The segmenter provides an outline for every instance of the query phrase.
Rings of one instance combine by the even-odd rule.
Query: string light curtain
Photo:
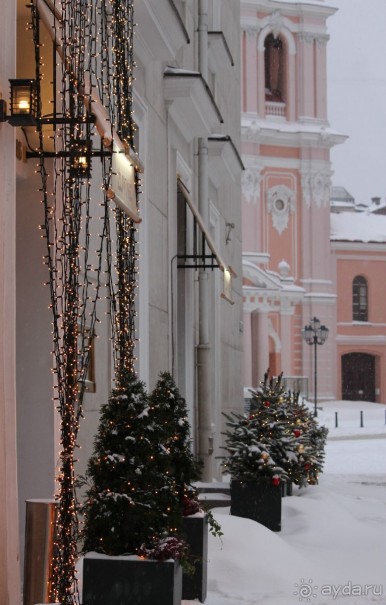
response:
[[[45,260],[49,273],[48,285],[51,299],[55,389],[54,397],[61,417],[60,435],[61,447],[57,493],[58,513],[54,563],[51,572],[51,601],[69,605],[79,602],[75,568],[78,548],[78,527],[75,466],[77,442],[90,352],[90,338],[98,321],[97,304],[105,285],[108,293],[114,354],[115,379],[118,389],[125,371],[134,371],[136,277],[137,273],[136,226],[123,210],[115,208],[108,195],[112,178],[112,153],[114,140],[123,153],[133,146],[132,94],[133,72],[133,0],[53,0],[40,9],[39,0],[35,0],[31,6],[39,105],[38,110],[38,162],[44,218],[41,229],[47,244]],[[41,11],[48,5],[53,19],[53,37],[57,63],[54,72],[52,130],[49,135],[51,152],[47,153],[47,131],[42,125],[41,81],[43,76],[42,47],[40,41]],[[100,149],[96,177],[100,179],[99,199],[92,199],[91,166],[93,151],[99,144]],[[97,109],[109,126],[104,130],[93,117]],[[135,172],[137,200],[139,192],[139,181]]]
[[[117,256],[115,268],[118,276],[117,287],[111,289],[113,316],[115,376],[117,388],[121,388],[125,374],[134,371],[135,358],[134,354],[135,340],[135,304],[137,277],[136,227],[134,222],[127,217],[123,210],[116,208],[117,242]],[[127,149],[134,148],[134,134],[135,126],[132,116],[132,94],[134,62],[133,57],[133,43],[134,25],[133,4],[132,0],[115,0],[111,3],[113,7],[112,26],[112,44],[114,61],[113,66],[114,103],[110,105],[109,110],[112,119],[116,109],[115,121],[118,136]],[[138,199],[140,184],[138,171],[136,177],[137,199]]]

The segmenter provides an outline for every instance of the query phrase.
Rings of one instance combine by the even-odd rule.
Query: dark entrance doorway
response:
[[[375,356],[363,353],[350,353],[342,356],[342,398],[348,400],[361,400],[375,402]]]

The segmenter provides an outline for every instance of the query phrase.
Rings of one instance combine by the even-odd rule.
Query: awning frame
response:
[[[184,269],[208,269],[213,270],[217,268],[223,272],[224,276],[224,290],[220,296],[232,304],[235,304],[231,297],[232,285],[232,278],[238,276],[231,266],[227,265],[220,254],[216,245],[201,215],[188,190],[181,179],[177,177],[177,184],[185,200],[186,206],[190,210],[193,217],[193,254],[188,254],[186,248],[185,242],[185,254],[177,254],[177,268]]]

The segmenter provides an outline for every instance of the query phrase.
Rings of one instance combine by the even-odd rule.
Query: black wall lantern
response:
[[[37,84],[35,80],[31,79],[9,79],[11,92],[10,97],[10,115],[5,118],[14,126],[32,126],[36,125],[37,119]]]
[[[70,151],[70,176],[76,178],[90,178],[91,174],[91,166],[92,144],[90,140],[76,140],[71,144]]]

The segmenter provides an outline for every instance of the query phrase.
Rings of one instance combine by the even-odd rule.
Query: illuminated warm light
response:
[[[29,112],[30,110],[30,104],[29,100],[25,99],[22,99],[18,101],[18,108],[20,111],[21,112]]]
[[[92,85],[107,95],[104,105],[112,132],[103,137],[104,148],[112,146],[110,136],[121,138],[123,146],[133,147],[132,93],[133,69],[133,0],[123,0],[117,4],[117,10],[104,21],[101,32],[101,7],[64,0],[57,7],[53,35],[56,40],[66,39],[66,45],[58,49],[61,60],[57,62],[57,95],[63,113],[76,123],[62,125],[54,132],[53,145],[58,155],[54,160],[54,178],[50,181],[44,156],[38,159],[37,172],[40,176],[44,219],[40,228],[47,245],[47,253],[43,260],[49,273],[50,306],[53,316],[53,351],[55,363],[53,370],[56,382],[54,400],[61,418],[60,433],[61,448],[57,487],[58,514],[56,548],[57,555],[53,564],[53,588],[49,600],[67,605],[78,602],[75,567],[78,551],[78,506],[75,484],[75,456],[90,349],[85,331],[93,331],[99,321],[97,307],[100,298],[104,271],[108,274],[110,312],[114,357],[115,379],[118,386],[125,370],[134,371],[136,338],[135,331],[135,307],[137,276],[136,230],[131,219],[119,209],[112,215],[103,186],[102,223],[96,254],[98,261],[95,267],[86,261],[89,245],[87,237],[92,225],[90,188],[88,179],[91,174],[91,141],[98,136],[86,125],[87,110],[79,94],[86,87],[85,70]],[[43,66],[36,5],[31,3],[32,28],[37,59],[35,84],[39,92]],[[27,117],[34,108],[34,94],[19,92],[15,99],[14,110]],[[112,175],[111,158],[102,158],[102,183],[109,183]],[[44,149],[45,135],[40,128],[37,133],[39,142],[36,148],[38,152]],[[134,173],[135,204],[139,191],[138,176]],[[62,150],[72,152],[69,160],[59,156]],[[110,81],[115,92],[109,97]],[[92,47],[96,53],[89,54]],[[87,145],[81,148],[80,141]]]

